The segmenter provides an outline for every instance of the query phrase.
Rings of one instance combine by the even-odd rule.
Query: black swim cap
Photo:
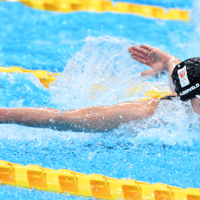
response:
[[[186,60],[182,62],[175,67],[171,76],[175,87],[175,91],[182,101],[186,101],[190,99],[192,99],[196,97],[196,95],[200,95],[200,57],[195,57]]]

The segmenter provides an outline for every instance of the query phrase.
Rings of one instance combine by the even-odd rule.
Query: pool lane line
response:
[[[37,165],[29,165],[25,166],[20,164],[17,164],[6,161],[0,160],[0,181],[1,185],[7,185],[20,187],[28,189],[34,188],[37,190],[48,191],[58,193],[62,193],[89,198],[92,196],[97,199],[126,199],[139,200],[143,199],[154,200],[185,200],[200,199],[200,189],[191,188],[183,189],[178,187],[170,186],[166,184],[158,183],[152,184],[124,178],[120,180],[116,178],[107,177],[103,175],[97,174],[92,174],[88,175],[83,173],[80,173],[65,169],[54,170],[54,169],[43,168]]]
[[[151,18],[166,20],[174,20],[189,21],[190,19],[188,10],[177,9],[160,7],[159,6],[155,6],[136,4],[124,2],[117,2],[115,3],[111,1],[105,0],[15,0],[15,2],[20,2],[28,6],[33,8],[38,9],[49,11],[55,11],[67,13],[72,12],[78,11],[99,12],[112,12],[124,14],[130,14],[139,15],[144,17]]]
[[[58,78],[59,76],[59,74],[57,73],[55,73],[43,70],[33,70],[25,69],[21,67],[12,66],[10,67],[6,67],[0,66],[0,72],[12,73],[16,72],[21,73],[30,73],[40,80],[40,81],[44,87],[49,88],[51,83],[55,82],[57,76]]]

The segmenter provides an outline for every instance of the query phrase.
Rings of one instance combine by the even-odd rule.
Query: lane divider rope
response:
[[[33,70],[25,69],[21,67],[12,66],[10,67],[6,67],[0,66],[0,72],[12,73],[16,72],[21,73],[30,73],[40,80],[40,81],[44,87],[49,88],[50,84],[53,82],[55,82],[57,76],[58,77],[59,77],[59,73],[53,73],[48,71],[40,70]]]
[[[190,19],[188,10],[175,9],[171,8],[167,9],[167,8],[157,6],[143,5],[124,2],[119,2],[113,3],[112,1],[106,0],[15,0],[35,9],[39,9],[49,11],[54,11],[63,12],[67,13],[77,11],[102,12],[113,12],[125,14],[126,13],[138,15],[145,17],[156,18],[154,19],[170,20],[174,20],[189,21]]]
[[[191,188],[183,189],[178,187],[170,186],[166,184],[156,183],[152,185],[150,183],[142,182],[131,179],[124,179],[124,178],[120,180],[115,178],[107,177],[103,175],[97,174],[86,175],[86,174],[64,169],[55,170],[53,169],[43,168],[37,165],[29,165],[25,166],[20,164],[10,163],[11,162],[0,160],[0,182],[3,186],[4,184],[21,187],[29,189],[34,188],[38,190],[49,191],[59,193],[65,193],[78,196],[89,198],[92,196],[97,199],[116,199],[149,200],[185,200],[200,199],[200,189]]]
[[[190,188],[184,189],[167,185],[166,184],[156,183],[152,185],[149,183],[141,182],[131,179],[119,179],[107,177],[103,175],[95,174],[88,175],[67,170],[60,169],[56,171],[56,170],[45,168],[35,165],[24,166],[20,164],[11,163],[6,161],[0,161],[0,183],[15,186],[26,188],[34,188],[39,190],[48,191],[59,193],[69,193],[67,194],[90,198],[92,195],[94,198],[105,199],[132,199],[137,200],[141,199],[158,200],[165,200],[163,199],[172,200],[183,200],[200,199],[200,189]],[[86,1],[80,0],[31,0],[21,0],[22,3],[33,8],[51,11],[68,12],[79,11],[102,12],[130,13],[153,18],[169,20],[176,20],[189,21],[189,11],[177,9],[167,9],[160,7],[119,2],[114,5],[111,1],[97,0],[90,0]],[[49,88],[50,84],[55,81],[59,74],[41,70],[30,70],[19,67],[0,67],[0,72],[4,72],[11,73],[15,72],[22,73],[31,73],[40,80],[44,87]],[[154,91],[153,97],[161,97],[158,92]],[[150,94],[152,96],[151,91]]]

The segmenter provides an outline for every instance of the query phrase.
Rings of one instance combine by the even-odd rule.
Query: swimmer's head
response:
[[[182,101],[186,101],[197,97],[198,99],[200,96],[200,58],[198,57],[194,57],[196,58],[191,58],[182,62],[175,67],[171,76],[175,87],[175,91]]]

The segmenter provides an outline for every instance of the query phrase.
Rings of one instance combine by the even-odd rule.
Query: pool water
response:
[[[99,13],[78,12],[65,14],[41,11],[29,8],[19,3],[0,2],[0,66],[19,66],[30,69],[41,69],[61,73],[58,79],[48,90],[42,86],[38,79],[29,74],[12,73],[12,74],[0,73],[0,107],[53,107],[63,111],[87,106],[108,105],[126,101],[140,100],[145,92],[155,88],[162,91],[169,90],[168,73],[156,78],[140,77],[140,72],[149,68],[132,60],[127,50],[131,45],[136,43],[153,45],[178,57],[182,60],[199,55],[199,35],[198,14],[200,7],[199,3],[195,1],[193,7],[185,1],[180,1],[179,7],[190,9],[192,14],[190,22],[155,20],[129,14]],[[200,135],[199,118],[182,104],[177,99],[172,102],[163,102],[158,106],[156,114],[147,120],[120,125],[119,128],[107,133],[90,133],[65,131],[61,132],[49,129],[33,128],[9,124],[0,124],[0,159],[25,165],[34,164],[47,168],[58,169],[68,169],[86,174],[97,173],[110,177],[131,179],[152,183],[163,183],[184,188],[191,187],[200,188]],[[83,199],[83,198],[51,193],[6,186],[0,186],[1,198],[8,199]],[[142,88],[133,95],[134,89],[140,86]]]

